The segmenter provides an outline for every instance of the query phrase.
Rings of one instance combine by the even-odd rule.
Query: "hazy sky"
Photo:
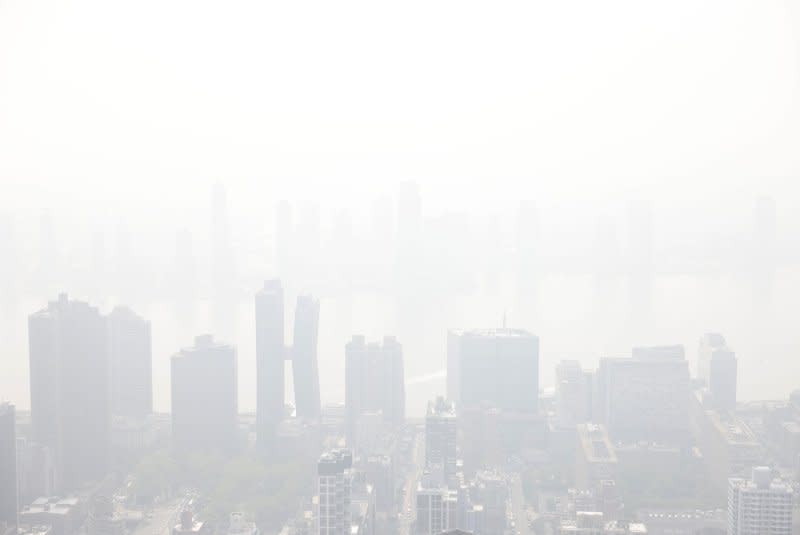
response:
[[[481,207],[517,197],[575,197],[594,201],[617,197],[716,199],[769,193],[791,203],[800,166],[799,6],[796,0],[500,2],[427,1],[223,2],[145,0],[134,2],[0,0],[0,209],[12,212],[41,204],[82,206],[87,201],[112,201],[105,209],[169,210],[177,199],[207,203],[210,182],[222,178],[250,209],[280,197],[298,197],[353,204],[391,190],[399,179],[415,178],[422,183],[427,206]]]

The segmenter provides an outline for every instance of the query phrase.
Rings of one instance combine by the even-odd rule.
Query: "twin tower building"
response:
[[[295,399],[296,417],[307,420],[318,420],[321,410],[317,348],[319,317],[319,301],[309,296],[299,296],[296,303],[292,346],[285,343],[284,290],[279,280],[268,280],[255,296],[257,405],[256,410],[256,440],[259,448],[269,448],[274,442],[278,426],[288,415],[285,402],[285,362],[291,360]],[[172,443],[178,450],[202,450],[229,453],[239,448],[237,365],[236,350],[233,346],[217,342],[209,335],[196,337],[194,346],[183,350],[172,357],[171,366],[172,401]]]

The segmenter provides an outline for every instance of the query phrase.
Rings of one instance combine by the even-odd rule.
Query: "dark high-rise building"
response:
[[[314,419],[319,417],[321,409],[317,348],[319,317],[319,301],[309,296],[298,296],[295,314],[292,359],[292,365],[295,394],[296,412],[298,417]]]
[[[265,280],[264,287],[255,295],[256,335],[257,399],[257,440],[262,445],[268,444],[273,436],[276,428],[283,417],[285,399],[284,384],[285,379],[284,374],[285,347],[284,338],[284,294],[280,280]]]
[[[503,329],[482,330],[451,330],[448,334],[447,367],[447,397],[455,402],[460,409],[481,406],[513,411],[536,412],[538,407],[538,387],[539,339],[523,329]]]
[[[454,404],[440,397],[428,403],[425,424],[425,462],[427,468],[441,467],[446,482],[456,475],[458,455],[457,438],[458,431],[456,410]]]
[[[85,483],[98,480],[106,475],[109,463],[111,415],[109,342],[107,320],[96,309],[83,302],[70,300],[62,293],[57,301],[49,303],[48,307],[29,317],[29,342],[32,432],[34,441],[50,448],[55,453],[57,478],[64,490],[71,490]]]
[[[357,420],[364,411],[381,411],[384,422],[394,425],[401,424],[405,417],[405,395],[402,347],[394,337],[388,336],[384,338],[383,343],[366,343],[363,336],[356,335],[345,347],[345,398],[348,439],[353,440]]]
[[[172,424],[172,437],[175,448],[182,451],[213,451],[229,453],[235,450],[237,443],[237,414],[238,410],[237,369],[237,350],[232,346],[216,342],[210,334],[195,337],[195,345],[190,348],[185,348],[171,358]]]
[[[111,364],[112,390],[112,414],[135,418],[143,418],[152,413],[152,355],[150,322],[141,318],[127,307],[117,307],[108,315],[111,349]]]
[[[17,526],[18,500],[18,487],[16,451],[15,416],[14,406],[8,403],[0,403],[0,526],[4,523],[10,527]]]

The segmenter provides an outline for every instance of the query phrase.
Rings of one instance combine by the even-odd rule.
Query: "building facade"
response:
[[[232,346],[214,341],[212,335],[203,335],[195,338],[195,343],[193,347],[183,349],[171,358],[172,426],[173,446],[180,451],[213,451],[229,454],[236,449],[238,441],[238,378],[236,349]]]
[[[103,478],[108,471],[111,439],[111,397],[108,320],[87,303],[68,299],[65,293],[45,308],[29,317],[29,343],[32,433],[34,442],[47,446],[54,452],[60,490],[71,490],[83,484]]]

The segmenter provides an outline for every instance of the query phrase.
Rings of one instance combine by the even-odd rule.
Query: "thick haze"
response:
[[[694,366],[697,339],[709,329],[723,332],[740,359],[741,398],[784,398],[800,378],[796,304],[800,295],[800,5],[797,1],[553,2],[59,2],[0,0],[0,220],[13,238],[0,243],[14,300],[6,299],[0,336],[10,342],[0,358],[13,364],[0,378],[0,395],[27,406],[27,316],[62,290],[107,309],[126,301],[153,324],[155,408],[168,408],[168,358],[204,329],[239,347],[242,378],[254,368],[252,296],[263,278],[276,275],[275,226],[277,201],[291,202],[301,250],[304,216],[319,203],[321,238],[318,256],[296,253],[319,269],[292,272],[287,295],[310,290],[321,297],[320,369],[323,402],[342,401],[344,344],[354,332],[373,338],[394,332],[404,345],[408,380],[442,379],[446,328],[496,326],[503,318],[542,337],[541,384],[551,385],[554,362],[571,356],[592,367],[601,355],[627,351],[633,343],[683,343]],[[386,265],[394,265],[395,249],[376,247],[375,211],[395,206],[400,181],[419,183],[426,246],[439,254],[420,257],[421,269],[434,272],[420,287],[421,294],[435,293],[436,318],[407,324],[385,284],[358,285],[362,260],[384,255]],[[628,251],[627,202],[652,200],[654,264],[652,315],[640,325],[632,320],[621,274],[613,283],[595,282],[597,257]],[[211,299],[212,185],[218,182],[227,188],[227,216],[237,279],[230,289],[236,313],[220,320]],[[535,307],[520,306],[514,283],[516,212],[521,199],[536,202],[539,231],[529,233],[546,265],[538,274]],[[197,301],[189,321],[173,313],[170,289],[176,278],[176,235],[188,229],[197,266]],[[755,199],[765,196],[775,200],[776,227],[765,291],[750,268],[759,251]],[[125,292],[88,270],[122,260],[134,284]],[[442,388],[441,382],[419,391],[409,388],[409,414]],[[255,385],[241,379],[241,409],[252,411]],[[450,262],[460,265],[467,283],[460,287]],[[51,253],[53,274],[37,272]],[[607,226],[611,237],[596,247]],[[346,283],[329,273],[351,274]]]

